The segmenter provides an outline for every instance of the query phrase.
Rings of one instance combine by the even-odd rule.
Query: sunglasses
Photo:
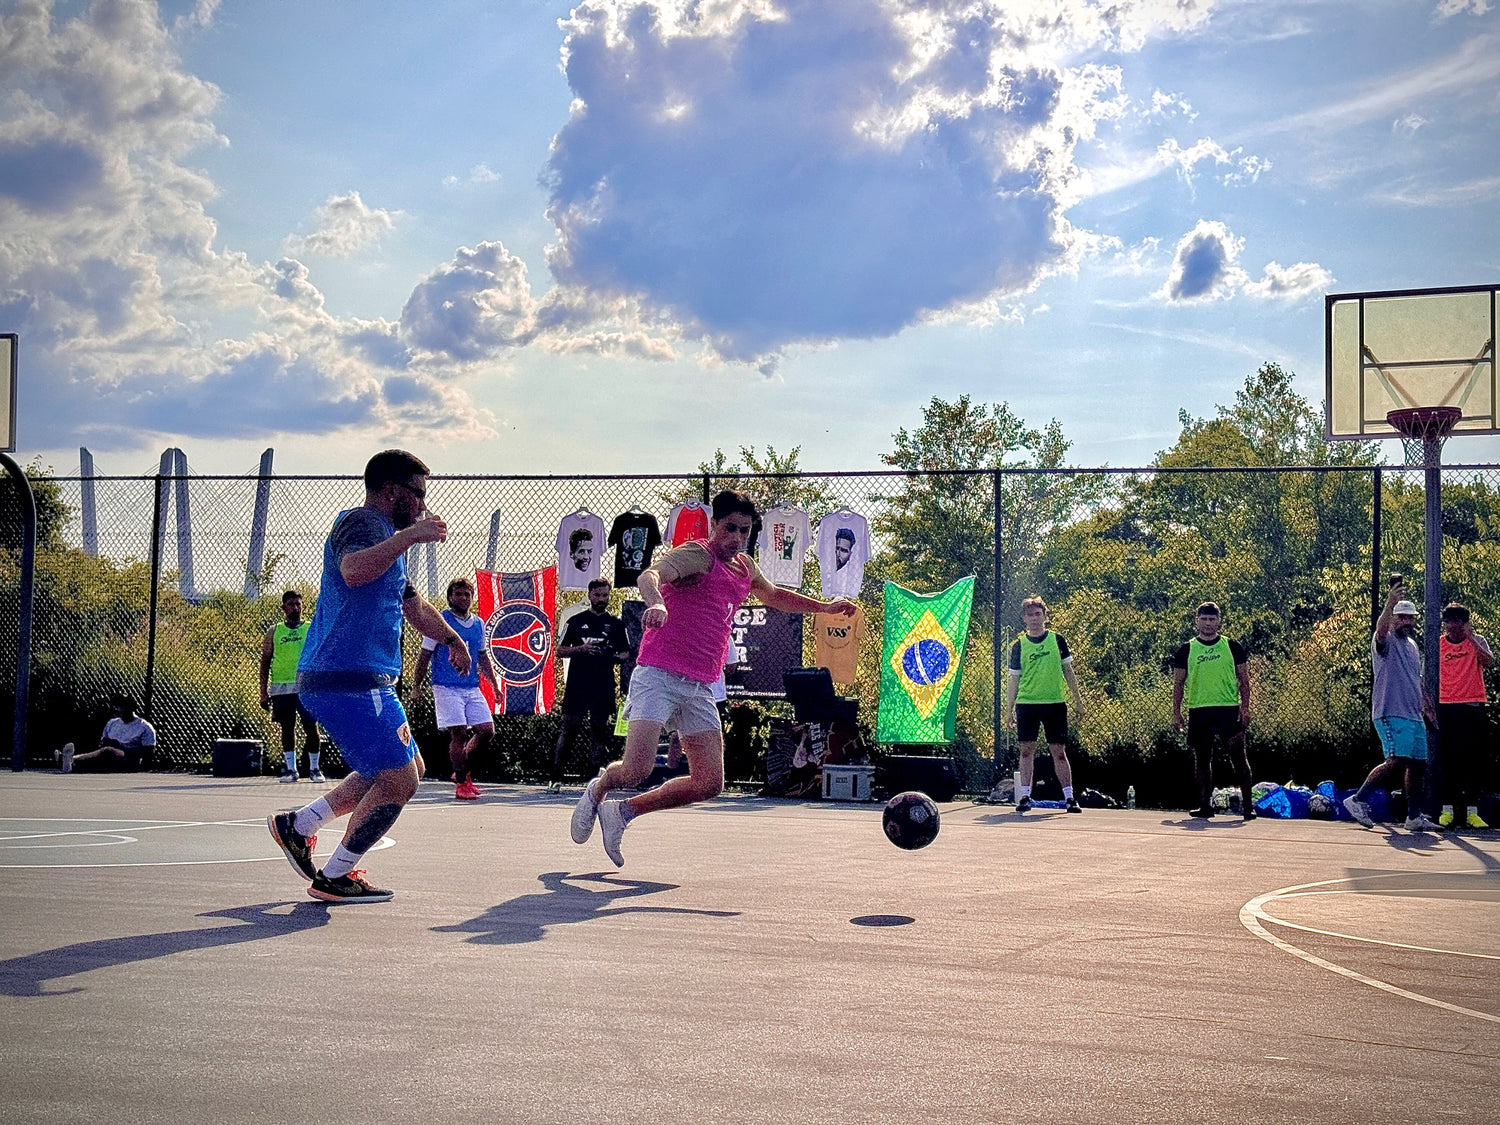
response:
[[[402,489],[410,493],[417,498],[425,502],[426,492],[425,488],[419,489],[403,482],[392,482]]]

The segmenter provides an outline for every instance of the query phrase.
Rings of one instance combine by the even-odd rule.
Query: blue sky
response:
[[[21,333],[20,451],[72,473],[86,444],[102,472],[145,472],[167,444],[185,447],[195,472],[249,472],[269,444],[282,472],[356,471],[374,448],[408,446],[441,472],[666,472],[690,469],[718,448],[800,446],[807,469],[871,468],[932,395],[1007,402],[1032,424],[1060,420],[1077,464],[1142,465],[1176,438],[1178,409],[1210,413],[1265,359],[1294,369],[1307,396],[1321,400],[1324,293],[1500,281],[1500,19],[1489,1],[1025,0],[633,0],[385,3],[0,3],[0,330]],[[1471,439],[1461,459],[1493,456],[1492,439]]]

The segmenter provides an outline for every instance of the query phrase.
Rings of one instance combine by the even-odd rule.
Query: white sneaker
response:
[[[1367,828],[1375,827],[1369,806],[1364,802],[1357,800],[1352,794],[1343,801],[1344,807],[1355,821]]]
[[[1405,822],[1405,828],[1410,831],[1417,832],[1436,832],[1440,830],[1439,826],[1424,815],[1418,814],[1408,817]]]
[[[592,834],[595,821],[599,815],[600,807],[599,799],[593,794],[598,777],[586,784],[573,812],[571,822],[571,837],[576,844],[584,844]],[[601,769],[599,778],[605,772]]]
[[[59,769],[63,773],[72,773],[75,750],[74,742],[64,743],[58,754]]]
[[[624,832],[627,826],[622,813],[623,800],[608,801],[600,806],[598,817],[601,828],[604,850],[613,863],[618,867],[623,867],[624,861],[620,846]]]

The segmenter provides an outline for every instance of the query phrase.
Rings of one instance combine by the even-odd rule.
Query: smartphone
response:
[[[1388,580],[1388,584],[1389,588],[1395,588],[1404,585],[1404,576],[1400,574],[1392,574]]]

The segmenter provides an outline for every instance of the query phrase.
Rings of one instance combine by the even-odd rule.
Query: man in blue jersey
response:
[[[449,755],[455,786],[455,800],[477,800],[481,791],[473,784],[470,764],[474,756],[486,748],[494,733],[493,712],[480,686],[481,677],[488,682],[494,699],[500,693],[484,636],[485,621],[469,612],[475,595],[474,583],[465,577],[452,580],[445,593],[449,607],[441,612],[445,620],[464,641],[471,661],[467,673],[460,673],[451,661],[448,644],[426,636],[412,679],[412,696],[418,691],[430,665],[435,717],[438,729],[450,732]]]
[[[297,670],[300,700],[329,735],[352,772],[329,793],[301,809],[278,812],[268,817],[269,831],[296,870],[310,881],[309,895],[330,902],[382,902],[393,898],[392,892],[371,886],[358,866],[364,854],[384,837],[417,787],[424,766],[395,687],[401,672],[401,628],[403,616],[423,635],[448,643],[454,668],[467,673],[471,659],[461,636],[407,582],[405,554],[415,544],[444,541],[447,531],[444,521],[424,512],[428,467],[405,450],[387,450],[373,457],[364,470],[365,504],[339,514],[326,542],[319,598]],[[320,871],[311,858],[319,826],[345,814],[350,817],[343,839]]]

